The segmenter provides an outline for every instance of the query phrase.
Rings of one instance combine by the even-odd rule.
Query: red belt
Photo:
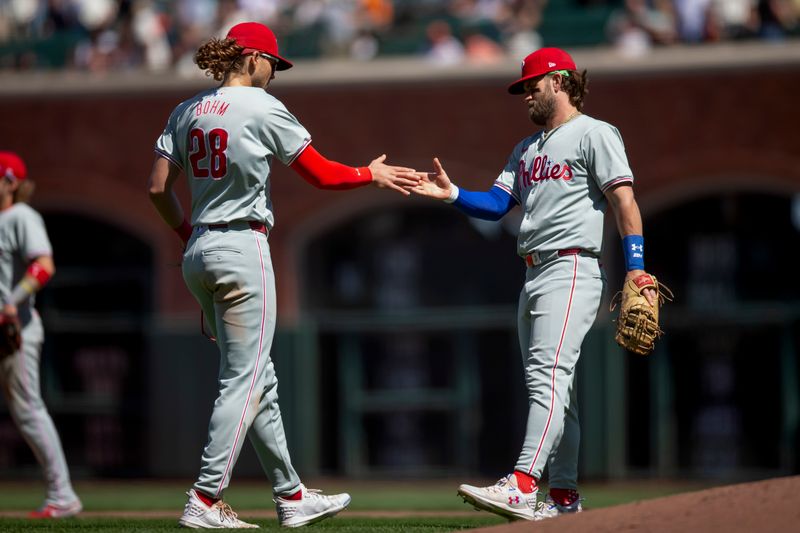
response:
[[[523,257],[528,267],[532,267],[537,266],[543,263],[556,258],[571,255],[577,255],[584,251],[582,248],[571,248],[550,252],[534,252]]]
[[[260,222],[252,221],[247,221],[247,223],[252,230],[268,235],[269,231],[268,227],[264,223]],[[229,229],[230,225],[227,223],[221,223],[219,224],[210,224],[206,227],[211,230]]]

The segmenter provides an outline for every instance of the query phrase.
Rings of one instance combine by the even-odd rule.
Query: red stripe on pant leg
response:
[[[552,418],[555,399],[555,379],[558,362],[566,331],[571,310],[571,306],[575,289],[577,273],[577,266],[578,256],[574,255],[573,277],[568,304],[562,329],[561,336],[556,353],[555,360],[551,375],[551,398],[547,422],[539,444],[530,467],[527,472],[530,476],[540,453],[550,425]]]
[[[258,353],[247,397],[236,433],[236,436],[220,484],[214,498],[219,498],[226,479],[232,467],[236,448],[241,435],[241,430],[245,420],[246,414],[257,378],[260,359],[262,353],[266,315],[267,300],[266,291],[266,276],[264,268],[262,249],[257,234],[253,232],[258,250],[262,275],[262,314],[260,327]]]

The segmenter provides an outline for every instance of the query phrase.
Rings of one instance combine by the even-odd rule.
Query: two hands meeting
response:
[[[373,184],[380,188],[387,188],[395,190],[405,195],[410,195],[412,192],[419,195],[436,199],[447,199],[451,191],[451,183],[449,178],[437,157],[433,159],[433,172],[419,171],[411,168],[395,166],[385,164],[386,156],[385,154],[372,161],[369,166],[373,179]]]

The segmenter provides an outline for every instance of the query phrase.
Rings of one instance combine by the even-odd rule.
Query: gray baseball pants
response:
[[[527,269],[525,284],[520,294],[518,310],[518,331],[529,403],[529,411],[523,447],[515,468],[540,480],[546,463],[549,469],[549,486],[577,490],[577,472],[580,432],[575,385],[575,370],[583,340],[597,316],[605,285],[605,277],[597,258],[581,255],[566,255]]]
[[[204,226],[196,227],[184,253],[183,272],[186,284],[201,306],[220,350],[220,364],[218,377],[219,393],[214,405],[209,427],[208,440],[202,455],[200,476],[193,488],[219,499],[228,484],[246,434],[252,443],[275,494],[287,494],[300,486],[300,480],[291,463],[278,402],[277,379],[270,354],[276,323],[276,301],[275,282],[267,236],[244,225],[232,224],[228,229],[209,229]]]

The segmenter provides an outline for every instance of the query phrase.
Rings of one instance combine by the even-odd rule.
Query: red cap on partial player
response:
[[[251,53],[255,51],[266,53],[278,60],[276,70],[286,70],[292,67],[293,64],[279,55],[277,39],[272,31],[266,26],[260,23],[254,22],[245,22],[233,26],[229,31],[226,38],[235,40],[237,45],[245,47],[243,54]]]
[[[577,68],[573,60],[568,53],[563,50],[556,48],[542,48],[526,56],[522,63],[522,71],[521,78],[510,85],[508,89],[509,93],[514,94],[524,94],[524,83],[528,80],[554,71],[563,70],[575,71]]]
[[[0,176],[16,180],[24,180],[27,176],[27,169],[25,164],[21,158],[16,153],[5,151],[0,151]]]

